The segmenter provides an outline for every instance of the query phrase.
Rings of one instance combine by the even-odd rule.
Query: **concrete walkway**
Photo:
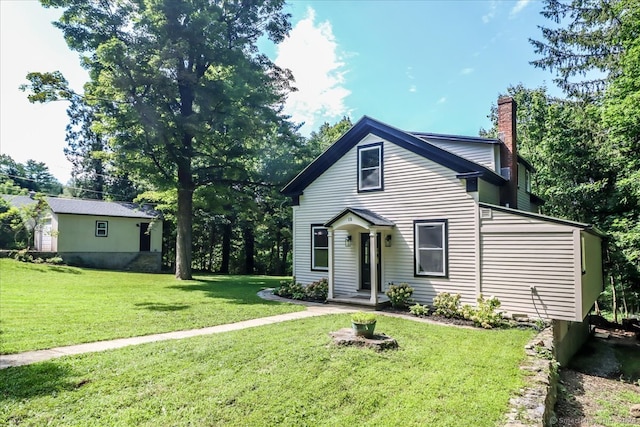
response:
[[[0,369],[21,366],[66,356],[97,352],[135,345],[168,340],[173,340],[220,333],[294,320],[330,314],[355,312],[356,308],[325,304],[297,302],[306,306],[308,310],[254,319],[233,323],[198,329],[187,330],[112,340],[89,343],[7,355],[0,355]],[[258,293],[263,299],[291,302],[293,301],[272,295],[271,290]]]

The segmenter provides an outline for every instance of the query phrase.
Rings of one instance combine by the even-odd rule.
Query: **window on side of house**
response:
[[[377,143],[377,144],[358,147],[358,191],[368,191],[383,190],[383,160],[382,143]]]
[[[447,233],[447,220],[419,220],[414,222],[415,276],[433,276],[446,277],[448,272]]]
[[[525,171],[525,190],[527,193],[531,193],[531,170],[530,172],[527,168]]]
[[[108,235],[108,221],[96,221],[95,236],[98,237],[107,237]]]
[[[312,237],[311,269],[311,270],[324,271],[328,271],[328,232],[327,228],[320,225],[311,225]]]

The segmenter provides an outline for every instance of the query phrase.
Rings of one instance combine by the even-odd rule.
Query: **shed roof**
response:
[[[600,237],[607,238],[606,234],[591,224],[583,223],[549,216],[505,207],[486,203],[480,202],[478,206],[493,209],[515,215],[527,217],[549,222],[565,225],[582,229]]]

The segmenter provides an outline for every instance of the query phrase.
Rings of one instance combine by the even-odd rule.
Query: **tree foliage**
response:
[[[541,27],[543,40],[530,40],[536,53],[542,56],[531,63],[537,67],[554,71],[557,76],[553,81],[569,95],[589,98],[600,95],[606,88],[609,81],[620,74],[619,59],[624,50],[623,43],[623,24],[634,17],[628,14],[639,6],[636,0],[545,0],[545,7],[541,14],[557,25],[553,27]]]
[[[62,16],[55,25],[62,30],[70,48],[81,53],[83,65],[91,72],[83,99],[94,108],[98,123],[92,127],[100,134],[108,135],[110,146],[131,173],[134,181],[162,191],[172,188],[177,189],[176,276],[183,279],[191,278],[191,261],[193,194],[196,189],[210,185],[229,185],[250,180],[246,172],[265,145],[272,143],[268,138],[284,119],[278,114],[292,78],[288,72],[277,67],[258,51],[257,42],[264,34],[275,42],[281,41],[290,29],[289,16],[282,12],[283,0],[266,1],[246,0],[223,1],[197,0],[138,0],[110,2],[87,2],[83,0],[42,0],[43,6],[64,8]],[[30,74],[30,99],[35,102],[74,98],[61,76],[54,73]]]
[[[532,41],[534,48],[542,57],[532,63],[536,66],[554,71],[556,76],[555,82],[566,92],[567,100],[550,97],[545,88],[527,89],[520,85],[508,88],[508,92],[518,103],[518,129],[520,153],[537,168],[533,183],[534,192],[546,200],[545,213],[594,224],[608,234],[607,272],[611,285],[603,302],[615,311],[620,297],[627,312],[627,302],[640,308],[640,143],[640,29],[640,3],[636,0],[546,0],[542,14],[556,24],[555,28],[542,27],[542,41]],[[491,114],[495,121],[495,108]],[[485,133],[495,132],[495,128]]]

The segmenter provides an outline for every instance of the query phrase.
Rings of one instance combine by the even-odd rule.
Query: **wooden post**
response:
[[[334,233],[332,228],[328,228],[327,232],[328,240],[328,292],[327,299],[329,300],[333,299],[334,289]]]
[[[377,305],[377,296],[378,291],[377,274],[377,250],[378,252],[377,243],[377,233],[375,229],[370,229],[369,235],[370,241],[370,270],[371,280],[370,278],[371,286],[371,297],[370,301],[374,306]]]

